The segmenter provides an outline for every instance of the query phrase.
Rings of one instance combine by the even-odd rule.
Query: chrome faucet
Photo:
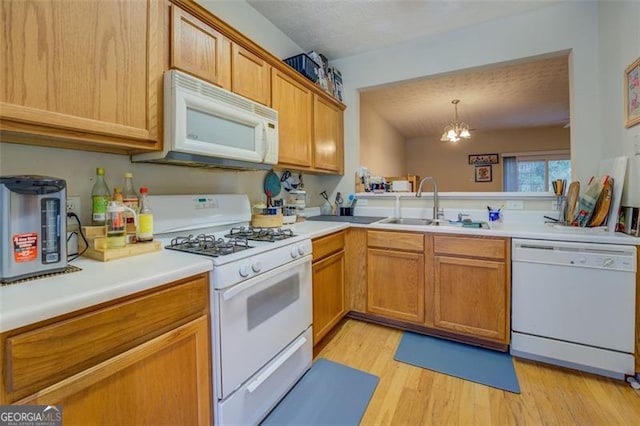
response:
[[[434,222],[440,219],[439,216],[439,204],[437,184],[435,178],[431,177],[432,176],[427,176],[422,179],[419,184],[418,190],[416,193],[416,197],[422,197],[422,188],[425,181],[431,182],[433,186],[433,218],[432,218]]]

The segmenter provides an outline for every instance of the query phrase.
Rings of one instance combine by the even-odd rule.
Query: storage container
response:
[[[314,83],[318,81],[319,74],[318,72],[320,65],[314,62],[307,54],[303,53],[286,59],[283,61],[285,62]]]

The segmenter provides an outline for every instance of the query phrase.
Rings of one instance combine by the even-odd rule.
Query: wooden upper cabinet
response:
[[[231,42],[219,32],[212,27],[176,6],[171,5],[171,45],[170,64],[171,68],[176,68],[229,90],[231,90]]]
[[[160,106],[159,98],[162,82],[165,22],[163,4],[155,0],[141,1],[96,0],[92,1],[42,0],[3,2],[0,12],[3,34],[0,38],[0,73],[3,77],[0,87],[0,126],[5,141],[117,152],[158,149]]]
[[[343,114],[341,109],[325,99],[315,94],[314,99],[314,168],[342,174],[343,170]]]
[[[232,91],[240,95],[248,98],[265,105],[270,105],[271,101],[271,94],[270,65],[262,58],[252,53],[248,50],[234,43],[232,45],[231,67],[232,71]]]
[[[310,168],[312,164],[312,153],[311,149],[312,143],[313,93],[310,89],[299,83],[294,79],[276,69],[272,69],[272,108],[276,109],[279,113],[279,165]]]

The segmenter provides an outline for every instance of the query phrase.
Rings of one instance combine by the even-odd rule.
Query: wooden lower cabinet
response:
[[[62,405],[64,424],[164,424],[209,425],[213,417],[211,410],[211,375],[208,274],[202,274],[144,292],[56,318],[2,333],[0,337],[2,365],[0,404],[33,404]]]
[[[349,316],[423,333],[457,340],[504,351],[509,345],[510,314],[510,240],[506,238],[462,235],[389,231],[355,228],[347,240],[347,286],[349,305]]]
[[[434,238],[434,252],[433,327],[439,329],[505,344],[509,342],[510,307],[509,250],[509,239],[498,239],[450,236],[436,236]]]
[[[368,285],[367,312],[401,320],[418,323],[422,323],[425,317],[424,290],[424,255],[416,253],[409,253],[397,251],[368,249]]]
[[[368,236],[367,265],[367,313],[379,315],[389,318],[421,324],[425,321],[425,271],[424,238],[423,234],[391,232],[369,231]]]
[[[434,327],[499,341],[504,341],[507,337],[508,326],[506,322],[507,314],[506,310],[507,306],[505,286],[505,267],[504,262],[436,256],[435,261],[435,282],[433,299],[434,309]]]
[[[64,425],[117,424],[155,425],[160,424],[211,425],[210,385],[210,373],[208,357],[208,318],[203,316],[126,352],[17,402],[23,404],[62,405]]]
[[[345,252],[345,257],[346,261],[345,270],[345,281],[346,289],[347,309],[352,312],[361,313],[366,313],[367,295],[367,229],[363,228],[350,228],[346,231]]]
[[[314,345],[318,343],[344,316],[346,312],[345,293],[345,262],[344,243],[345,231],[336,233],[313,240],[313,261],[312,270],[313,292],[313,335]]]

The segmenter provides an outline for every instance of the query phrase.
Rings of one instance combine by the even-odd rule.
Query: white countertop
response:
[[[540,224],[502,223],[492,225],[491,229],[468,228],[457,226],[437,226],[386,224],[379,221],[371,224],[358,224],[338,222],[326,222],[304,221],[291,226],[295,233],[308,233],[312,239],[350,227],[391,230],[413,231],[484,236],[492,236],[546,240],[584,242],[608,244],[635,245],[640,246],[640,238],[621,233],[610,233],[600,229],[568,227],[555,227],[551,224],[539,223]]]
[[[0,287],[0,333],[9,330],[118,298],[204,272],[210,271],[214,264],[207,258],[163,249],[162,251],[108,262],[103,262],[85,258],[78,259],[70,264],[82,269],[81,271],[9,285]]]
[[[106,262],[83,258],[75,261],[71,264],[80,267],[82,271],[0,287],[0,332],[13,329],[155,287],[213,269],[213,264],[208,258],[172,251],[163,250],[159,252]],[[544,224],[499,224],[491,229],[384,224],[379,222],[371,224],[357,224],[338,222],[303,221],[290,226],[298,234],[305,234],[315,238],[352,227],[375,229],[446,233],[465,235],[492,236],[632,245],[640,245],[640,238],[618,233],[610,233],[587,229],[557,229]]]

